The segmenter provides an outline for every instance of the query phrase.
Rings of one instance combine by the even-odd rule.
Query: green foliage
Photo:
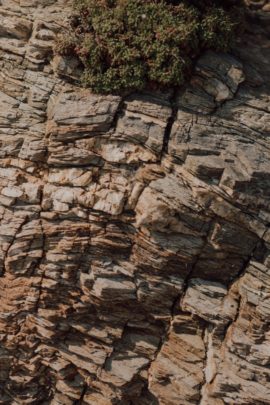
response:
[[[235,1],[207,0],[179,1],[169,0],[74,0],[74,12],[69,33],[64,33],[57,44],[56,51],[63,55],[78,55],[84,67],[82,80],[85,85],[90,87],[96,92],[104,93],[140,89],[147,87],[179,86],[183,82],[192,65],[192,61],[204,50],[209,48],[220,51],[229,49],[240,23],[240,9],[234,5]]]

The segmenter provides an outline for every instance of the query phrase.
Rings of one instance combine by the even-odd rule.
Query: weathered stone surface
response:
[[[270,141],[270,93],[269,8],[266,1],[249,1],[252,10],[247,31],[237,44],[232,55],[207,52],[199,59],[190,82],[177,92],[131,94],[125,97],[95,95],[73,83],[79,72],[77,61],[52,56],[55,39],[65,23],[70,3],[65,0],[1,0],[0,5],[0,381],[0,404],[105,405],[175,405],[270,404],[270,344],[269,340],[270,290]]]

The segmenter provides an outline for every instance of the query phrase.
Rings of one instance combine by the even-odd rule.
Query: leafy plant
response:
[[[209,48],[220,51],[225,51],[229,49],[240,25],[241,8],[234,1],[204,0],[183,1],[177,0],[74,0],[74,15],[71,20],[69,32],[61,36],[56,47],[56,52],[63,55],[77,55],[84,67],[82,82],[97,92],[105,93],[139,89],[150,87],[178,86],[184,81],[192,66],[192,61],[204,50]]]

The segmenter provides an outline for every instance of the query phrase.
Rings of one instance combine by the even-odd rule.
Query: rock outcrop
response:
[[[191,82],[177,92],[133,94],[125,97],[94,95],[74,83],[78,69],[76,61],[52,57],[55,38],[65,23],[68,7],[66,0],[0,0],[0,50],[1,54],[0,97],[0,404],[105,405],[175,405],[270,404],[270,76],[269,5],[260,2],[262,8],[250,14],[249,29],[238,42],[232,55],[207,52],[198,61]]]

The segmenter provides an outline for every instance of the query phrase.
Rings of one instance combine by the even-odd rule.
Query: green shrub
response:
[[[69,32],[62,35],[56,47],[56,52],[65,55],[77,55],[81,61],[84,67],[82,82],[96,92],[106,93],[127,90],[136,90],[148,87],[154,88],[158,87],[177,86],[181,84],[190,70],[194,59],[204,50],[209,48],[220,51],[225,51],[229,49],[240,25],[241,8],[234,6],[235,1],[201,0],[186,1],[158,0],[74,0],[74,13]]]

